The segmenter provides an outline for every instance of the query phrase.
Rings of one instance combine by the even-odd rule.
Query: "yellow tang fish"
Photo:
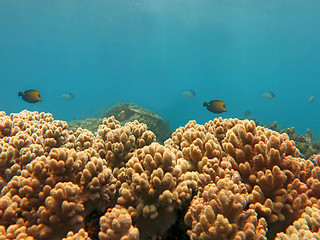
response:
[[[35,90],[34,90],[30,89],[32,90],[27,90],[24,92],[20,92],[19,91],[18,96],[22,96],[22,99],[27,102],[31,103],[35,103],[43,101],[42,100],[40,96],[40,95],[39,91]]]
[[[215,100],[211,101],[209,103],[205,102],[203,104],[204,107],[208,107],[207,108],[210,112],[217,113],[227,112],[226,107],[224,102],[220,100]]]

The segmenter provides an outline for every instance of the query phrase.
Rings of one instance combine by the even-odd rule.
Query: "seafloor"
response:
[[[311,146],[317,153],[304,158],[292,139],[285,132],[281,133],[265,127],[259,126],[252,120],[226,119],[218,118],[201,125],[192,120],[183,127],[176,129],[168,139],[162,143],[156,142],[156,135],[148,129],[146,124],[131,120],[123,125],[113,117],[105,118],[95,133],[81,127],[72,132],[65,121],[54,120],[50,113],[29,112],[25,111],[8,115],[4,112],[0,112],[0,185],[1,189],[0,210],[0,239],[108,239],[112,240],[149,239],[320,239],[319,229],[320,225],[320,153]]]

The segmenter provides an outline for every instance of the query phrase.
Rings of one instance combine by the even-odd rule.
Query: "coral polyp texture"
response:
[[[137,121],[129,122],[122,125],[113,117],[105,118],[95,134],[81,127],[74,131],[69,130],[66,122],[54,120],[50,113],[29,112],[25,111],[8,115],[0,111],[0,239],[117,239],[121,240],[144,239],[247,239],[319,239],[320,223],[320,154],[304,159],[286,133],[280,133],[257,125],[252,121],[246,120],[218,118],[201,125],[192,120],[183,127],[179,127],[163,144],[156,142],[156,135],[148,129],[147,125]]]

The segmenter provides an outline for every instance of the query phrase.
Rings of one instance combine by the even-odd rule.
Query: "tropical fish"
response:
[[[119,117],[119,120],[122,121],[126,119],[126,112],[125,111],[121,111],[118,117]]]
[[[128,107],[127,107],[119,113],[118,118],[121,121],[123,121],[129,118],[135,113],[136,113],[136,112]]]
[[[30,89],[31,90],[27,90],[23,92],[20,91],[18,94],[18,96],[22,96],[22,99],[27,102],[31,103],[35,103],[43,101],[42,100],[40,96],[40,95],[39,91]]]
[[[248,111],[245,111],[243,115],[245,116],[243,117],[249,117],[251,115],[251,111],[247,110]]]
[[[65,100],[70,101],[74,99],[74,95],[72,93],[68,92],[65,92],[61,94],[60,97]]]
[[[309,101],[311,103],[313,103],[316,99],[316,97],[314,96],[310,96]]]
[[[226,107],[224,102],[220,100],[215,100],[211,101],[209,103],[205,102],[203,104],[204,107],[208,107],[207,108],[210,112],[217,113],[227,112]]]
[[[187,98],[192,98],[196,96],[196,93],[192,90],[185,90],[181,92],[182,95]]]
[[[266,99],[272,100],[271,99],[275,98],[276,95],[272,92],[270,91],[265,91],[261,93],[260,96]]]
[[[100,115],[103,114],[104,109],[102,108],[101,108],[98,114]]]

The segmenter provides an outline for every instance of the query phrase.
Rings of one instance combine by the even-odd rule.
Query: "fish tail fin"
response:
[[[206,103],[205,101],[203,104],[204,107],[208,105],[207,101]]]
[[[20,91],[18,94],[18,96],[22,96],[23,94],[24,93]]]

